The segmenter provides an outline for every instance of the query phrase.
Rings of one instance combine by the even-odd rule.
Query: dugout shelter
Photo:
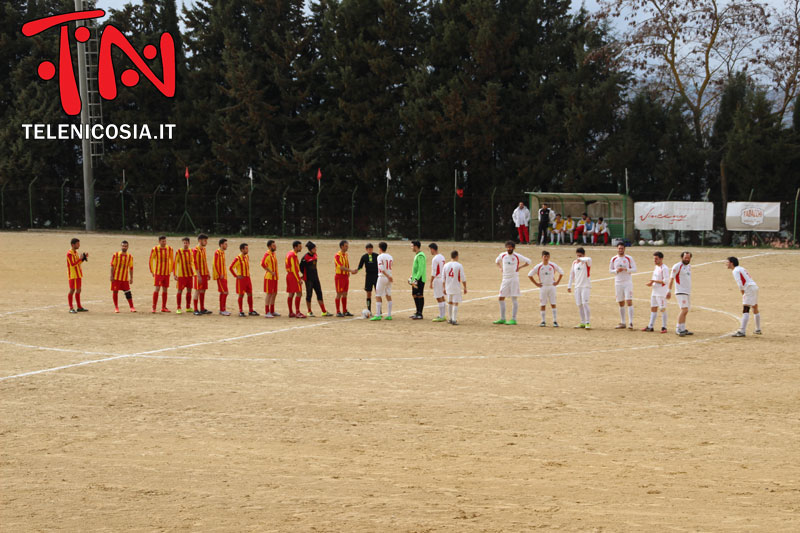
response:
[[[633,200],[628,195],[615,193],[567,193],[545,192],[526,192],[529,198],[529,208],[531,212],[531,225],[535,226],[538,222],[538,211],[542,204],[547,204],[565,219],[569,214],[577,223],[584,211],[595,221],[601,216],[608,223],[610,238],[621,238],[632,242],[634,238],[634,219]]]

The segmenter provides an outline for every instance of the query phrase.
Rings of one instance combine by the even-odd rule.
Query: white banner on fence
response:
[[[634,206],[635,215],[634,220],[634,227],[638,230],[675,230],[698,231],[711,230],[713,226],[713,203],[709,202],[636,202]]]
[[[727,205],[726,216],[726,226],[728,230],[737,231],[753,231],[776,232],[780,230],[780,203],[744,202],[729,202]]]

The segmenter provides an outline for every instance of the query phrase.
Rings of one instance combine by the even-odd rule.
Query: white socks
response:
[[[392,301],[388,301],[387,306],[387,316],[391,316],[392,312]]]
[[[628,310],[629,322],[632,326],[633,323],[634,309],[632,305],[628,306]]]
[[[518,309],[518,298],[516,297],[512,297],[512,319],[516,321]]]
[[[667,323],[668,319],[667,315],[667,311],[665,308],[662,312],[662,328],[665,329],[667,328]]]
[[[451,307],[451,320],[456,322],[457,318],[458,306],[455,306],[455,305]]]
[[[625,308],[624,306],[620,306],[619,308],[620,318],[620,323],[623,324],[625,323]]]
[[[581,324],[585,324],[586,322],[584,313],[584,309],[583,305],[578,306],[578,307],[580,318],[580,322]]]
[[[545,322],[546,318],[546,311],[544,310],[542,310],[540,311],[542,322]]]
[[[583,305],[584,309],[585,323],[588,324],[590,323],[590,311],[589,304],[587,303]]]
[[[506,305],[505,300],[501,300],[499,301],[500,313],[501,317],[500,315],[501,320],[505,320],[506,316]]]
[[[657,317],[657,312],[655,312],[651,311],[650,315],[650,319],[648,327],[652,329],[654,327],[655,321]]]
[[[755,323],[756,327],[756,330],[760,330],[761,328],[760,312],[756,314],[754,314]]]
[[[741,325],[740,330],[742,333],[746,332],[746,328],[749,321],[750,315],[750,313],[743,313],[741,321]]]
[[[557,322],[557,310],[556,308],[552,308],[553,320],[555,322]]]
[[[376,314],[377,316],[381,316],[382,312],[382,303],[381,301],[377,301],[376,304]]]
[[[440,318],[444,318],[445,316],[445,304],[444,302],[440,302],[438,303],[439,311],[439,316]]]

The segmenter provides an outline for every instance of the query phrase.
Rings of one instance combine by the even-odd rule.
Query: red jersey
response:
[[[350,270],[349,259],[347,253],[340,250],[340,251],[336,253],[334,257],[335,269],[335,274],[349,276],[350,274]]]
[[[193,257],[194,267],[196,275],[201,276],[209,276],[209,271],[207,261],[206,248],[198,245],[193,251]]]
[[[67,252],[67,256],[68,278],[69,280],[82,278],[82,269],[81,265],[82,261],[76,250],[71,249]]]
[[[214,258],[213,279],[218,280],[227,280],[227,273],[225,257],[225,251],[221,249],[217,249],[214,254]]]
[[[149,261],[149,267],[152,274],[157,275],[168,276],[174,271],[174,252],[171,246],[162,247],[158,245],[152,248]]]
[[[287,273],[287,279],[294,277],[298,282],[302,279],[301,278],[299,270],[299,263],[297,255],[295,251],[291,249],[287,254],[285,261],[285,266]]]
[[[249,255],[242,254],[240,253],[232,262],[229,269],[234,276],[242,276],[248,278],[250,277],[249,259]]]
[[[174,274],[178,277],[193,277],[195,274],[192,250],[181,249],[175,254],[174,267]]]
[[[125,282],[129,281],[129,274],[133,267],[133,259],[132,255],[126,252],[118,251],[112,256],[111,265],[113,268],[113,281],[120,281]]]
[[[268,250],[263,257],[261,265],[265,270],[264,280],[278,280],[277,265],[277,261],[276,254],[273,252]],[[273,273],[271,274],[265,269],[270,269]]]

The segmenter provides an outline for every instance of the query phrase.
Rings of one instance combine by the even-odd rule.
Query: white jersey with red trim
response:
[[[746,287],[753,286],[758,287],[754,281],[747,271],[747,270],[740,266],[736,266],[733,270],[733,276],[740,290],[745,290]]]
[[[651,279],[654,282],[652,286],[652,296],[661,297],[665,297],[669,289],[668,284],[669,286],[670,273],[668,267],[662,264],[663,265],[656,265],[652,274]]]
[[[441,279],[443,275],[443,270],[446,262],[445,257],[441,254],[436,254],[432,260],[431,265],[431,275],[435,278]]]
[[[462,282],[466,281],[465,273],[462,265],[456,261],[451,261],[445,265],[442,271],[442,275],[444,276],[445,284],[445,289],[447,294],[459,294],[463,291]]]
[[[615,275],[615,283],[620,284],[632,282],[631,274],[637,271],[637,267],[633,258],[626,254],[622,256],[616,255],[611,259],[609,267],[610,272]],[[620,272],[616,272],[618,268],[622,268],[626,270]]]
[[[502,252],[496,259],[496,264],[502,265],[503,278],[504,280],[519,279],[518,270],[520,266],[525,263],[530,263],[529,259],[515,252],[510,253],[506,252]]]
[[[385,277],[389,276],[390,278],[392,275],[393,260],[392,256],[384,252],[379,255],[377,261],[379,277],[381,276]]]
[[[568,284],[568,288],[590,288],[591,286],[591,281],[590,276],[592,261],[590,257],[579,257],[572,263],[570,275]]]
[[[681,261],[672,266],[671,273],[671,278],[675,280],[675,294],[680,294],[691,295],[691,267],[689,264],[685,264]]]
[[[550,262],[546,265],[540,261],[529,273],[528,276],[531,277],[538,274],[540,282],[544,286],[553,286],[555,279],[555,273],[557,272],[562,275],[564,274],[563,270],[554,262]]]

